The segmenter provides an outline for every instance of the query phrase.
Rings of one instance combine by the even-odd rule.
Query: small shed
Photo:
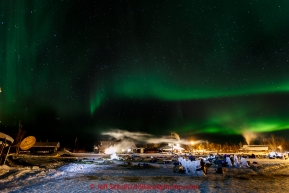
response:
[[[126,153],[136,153],[137,148],[134,142],[132,141],[123,141],[117,145],[117,152]]]
[[[180,147],[181,146],[171,145],[166,145],[168,146],[164,146],[160,148],[159,149],[163,151],[176,152],[182,153],[180,152],[184,151],[184,148]]]
[[[57,151],[60,147],[60,143],[58,142],[35,142],[35,143],[32,148],[35,153],[52,153]]]
[[[98,148],[98,152],[100,153],[104,153],[106,149],[107,149],[114,146],[116,143],[115,141],[100,141],[100,146],[96,148]]]
[[[130,140],[124,140],[122,141],[100,141],[100,146],[98,148],[99,153],[108,153],[107,149],[113,149],[113,151],[120,153],[137,153],[138,148],[136,146],[134,142]],[[95,148],[97,147],[95,146],[93,147]],[[96,149],[94,150],[97,151]],[[143,153],[143,150],[142,151]]]
[[[242,149],[240,150],[249,151],[268,151],[268,146],[264,145],[243,145]]]

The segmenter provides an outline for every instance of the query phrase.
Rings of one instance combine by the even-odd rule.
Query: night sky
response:
[[[144,132],[154,135],[169,135],[172,131],[177,133],[183,138],[200,138],[214,142],[241,142],[243,132],[248,131],[264,135],[277,134],[289,140],[289,1],[268,0],[216,1],[162,1],[141,1],[117,0],[113,1],[69,0],[19,1],[1,1],[0,24],[0,88],[0,130],[12,136],[18,129],[18,124],[20,120],[28,135],[34,135],[39,140],[58,141],[72,145],[76,137],[84,144],[88,146],[101,138],[101,132],[113,129]]]

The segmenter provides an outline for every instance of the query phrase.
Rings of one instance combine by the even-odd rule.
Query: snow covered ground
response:
[[[146,166],[138,165],[144,162],[131,162],[131,165],[126,164],[122,161],[110,161],[104,162],[102,160],[91,162],[66,162],[51,158],[29,158],[30,166],[22,166],[14,164],[0,166],[0,192],[77,192],[223,192],[288,192],[289,188],[289,161],[277,159],[246,159],[252,163],[249,168],[224,167],[225,173],[220,175],[215,172],[215,166],[211,166],[208,170],[208,176],[190,176],[185,174],[173,172],[173,164],[154,163],[150,163]]]

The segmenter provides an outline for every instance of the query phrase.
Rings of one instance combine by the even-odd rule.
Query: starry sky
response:
[[[35,135],[38,140],[68,140],[72,145],[76,137],[88,143],[95,141],[101,137],[100,133],[114,128],[132,131],[140,131],[155,135],[168,135],[172,132],[176,132],[183,138],[189,137],[207,139],[211,142],[223,141],[239,143],[242,139],[242,133],[246,131],[264,134],[274,134],[289,138],[289,2],[284,0],[276,1],[271,0],[215,1],[167,1],[163,0],[153,1],[109,0],[104,1],[76,0],[50,0],[42,1],[33,0],[29,1],[1,1],[0,24],[0,89],[0,129],[11,135],[17,131],[20,120],[28,135]]]

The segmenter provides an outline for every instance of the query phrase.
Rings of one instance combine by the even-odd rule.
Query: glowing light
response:
[[[105,150],[105,154],[112,154],[116,153],[116,149],[114,147],[110,147]]]

